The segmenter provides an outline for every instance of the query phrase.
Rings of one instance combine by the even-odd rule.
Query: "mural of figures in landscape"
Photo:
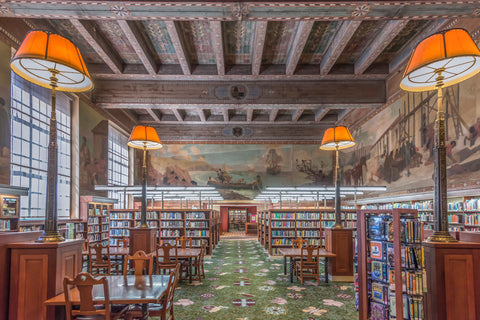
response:
[[[95,185],[106,185],[108,176],[107,164],[108,162],[108,121],[90,107],[85,105],[81,101],[80,110],[80,153],[79,158],[80,166],[79,171],[80,189],[82,193],[92,194]]]
[[[9,63],[11,56],[10,47],[0,42],[0,75],[1,73],[0,82],[0,184],[10,184],[10,107],[10,72],[11,74]]]
[[[319,145],[247,145],[197,144],[171,144],[157,150],[147,152],[148,178],[148,185],[191,186],[215,186],[225,199],[235,200],[252,199],[266,186],[289,186],[332,185],[332,171],[331,167],[332,157],[331,152],[319,150]],[[142,153],[138,151],[135,155],[137,165],[134,168],[140,168]],[[140,170],[136,170],[135,176],[137,185],[140,181]]]
[[[353,148],[345,150],[345,162],[342,168],[344,174],[343,183],[347,185],[386,185],[389,191],[403,191],[415,188],[426,188],[433,187],[434,146],[435,136],[435,122],[437,110],[437,95],[435,91],[420,93],[404,93],[401,98],[388,106],[353,133],[357,145]],[[447,130],[446,152],[447,156],[447,174],[449,183],[475,183],[480,177],[480,138],[480,104],[479,80],[477,76],[460,84],[444,89],[444,106],[446,110]]]

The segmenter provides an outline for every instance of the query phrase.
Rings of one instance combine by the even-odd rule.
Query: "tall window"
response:
[[[111,125],[109,125],[108,138],[108,185],[129,185],[129,179],[128,168],[129,166],[128,147],[127,143],[128,141],[128,137]],[[124,208],[125,200],[125,195],[121,192],[109,191],[108,196],[109,198],[118,199],[118,203],[115,204],[115,208]]]
[[[29,188],[29,196],[22,196],[21,203],[21,217],[28,218],[41,218],[45,216],[46,208],[48,149],[51,103],[51,90],[37,86],[21,78],[12,72],[11,97],[11,185]],[[70,101],[65,94],[58,92],[56,101],[58,160],[57,207],[58,217],[65,218],[70,218],[70,168],[71,146],[70,141],[71,132],[70,128],[71,124]]]

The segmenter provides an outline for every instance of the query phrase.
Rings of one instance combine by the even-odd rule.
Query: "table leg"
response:
[[[328,257],[325,257],[325,263],[324,261],[325,265],[324,269],[325,275],[325,283],[328,283],[329,279],[328,278]]]
[[[148,304],[142,304],[142,318],[143,320],[147,320],[148,318]]]
[[[287,258],[288,257],[284,256],[284,275],[288,274],[287,273]]]
[[[190,256],[189,261],[189,282],[192,283],[192,259]]]
[[[290,282],[293,283],[293,257],[290,257]]]

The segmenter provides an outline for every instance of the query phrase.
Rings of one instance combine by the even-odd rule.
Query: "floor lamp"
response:
[[[450,234],[448,230],[447,197],[446,152],[445,142],[446,134],[445,112],[442,105],[442,88],[456,84],[473,76],[480,71],[480,52],[468,32],[462,29],[451,29],[433,34],[419,43],[413,52],[400,85],[403,90],[416,92],[436,90],[438,98],[437,105],[436,133],[435,138],[434,154],[435,158],[434,167],[434,233],[425,241],[438,242],[452,242],[456,241]]]
[[[56,112],[56,91],[79,92],[90,90],[93,84],[84,62],[78,49],[72,42],[58,35],[42,31],[31,31],[26,36],[10,63],[11,68],[16,74],[30,82],[52,90],[51,101],[50,131],[49,135],[48,156],[46,210],[44,232],[37,242],[56,242],[65,240],[57,231],[57,174],[58,168]]]
[[[339,154],[339,150],[348,148],[354,146],[355,144],[354,140],[347,127],[343,126],[338,126],[336,127],[327,129],[324,134],[321,144],[320,149],[325,150],[335,150],[336,154],[335,155],[336,160],[335,173],[335,228],[343,228],[341,218],[341,214],[340,187],[340,179]]]
[[[161,148],[162,146],[161,142],[156,131],[153,127],[139,125],[134,128],[131,133],[128,143],[129,146],[135,148],[143,150],[142,180],[142,194],[141,213],[141,217],[140,228],[148,228],[146,216],[147,198],[147,174],[146,155],[146,151],[148,150]]]

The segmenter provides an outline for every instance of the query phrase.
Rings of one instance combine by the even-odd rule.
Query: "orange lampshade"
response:
[[[128,143],[128,145],[134,148],[147,149],[157,149],[162,147],[162,145],[158,135],[156,131],[153,127],[139,125],[134,127],[130,136]]]
[[[51,83],[52,69],[58,79],[56,90],[74,92],[79,92],[88,90],[92,88],[93,84],[84,62],[78,49],[72,42],[61,36],[42,31],[30,31],[26,36],[10,63],[11,69],[17,74],[23,78],[42,87],[51,88]]]
[[[471,77],[480,71],[480,52],[475,43],[465,29],[451,29],[431,35],[419,43],[415,49],[406,68],[400,87],[407,91],[425,91],[437,89],[437,79],[439,71],[444,78],[442,87],[453,85]]]
[[[355,145],[354,140],[347,127],[343,126],[338,126],[336,127],[327,129],[324,134],[321,144],[320,149],[325,150],[330,150],[343,149],[351,147]]]

